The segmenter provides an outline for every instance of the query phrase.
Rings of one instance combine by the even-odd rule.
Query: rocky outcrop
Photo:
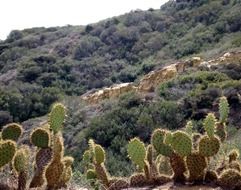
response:
[[[132,91],[137,92],[143,93],[152,91],[161,83],[170,79],[174,77],[179,73],[184,72],[185,68],[190,66],[190,62],[192,64],[197,62],[196,58],[195,60],[191,60],[184,62],[178,62],[154,71],[152,71],[143,77],[137,85],[134,85],[134,83],[124,83],[115,85],[110,87],[106,87],[97,91],[93,92],[89,92],[81,96],[81,99],[88,103],[89,104],[95,104],[105,99],[115,98],[120,96],[121,94]]]
[[[240,60],[241,56],[241,52],[228,52],[218,58],[207,61],[203,61],[200,57],[192,57],[191,59],[181,62],[177,62],[161,68],[156,70],[152,71],[143,77],[137,85],[134,85],[134,83],[124,83],[115,85],[110,87],[106,87],[97,91],[93,92],[89,92],[81,96],[81,99],[85,101],[90,104],[95,104],[105,99],[115,98],[120,96],[121,94],[132,91],[142,93],[147,93],[153,91],[160,83],[164,82],[173,78],[180,73],[184,72],[188,68],[195,68],[202,67],[209,68],[218,64],[224,64],[228,63],[230,59],[236,59]]]
[[[154,90],[159,84],[172,78],[176,76],[179,72],[183,72],[184,70],[184,66],[185,66],[184,62],[177,62],[179,63],[172,64],[161,69],[156,71],[152,71],[148,74],[143,77],[140,81],[139,85],[138,86],[138,91],[143,92],[149,92]]]
[[[121,83],[123,84],[118,84],[113,86],[104,88],[93,93],[88,94],[84,94],[81,98],[88,103],[93,104],[95,104],[102,100],[106,99],[115,98],[119,96],[124,93],[132,91],[136,91],[136,87],[132,84],[134,83]]]

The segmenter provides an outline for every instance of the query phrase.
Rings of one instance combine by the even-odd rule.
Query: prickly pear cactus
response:
[[[138,138],[135,138],[131,140],[128,145],[127,150],[129,158],[133,161],[132,162],[136,164],[140,169],[144,169],[144,162],[146,155],[146,151],[144,143],[139,140]]]
[[[203,181],[205,176],[205,169],[206,169],[208,164],[207,161],[206,157],[205,157],[201,155],[197,152],[193,152],[193,153],[187,156],[186,161],[187,167],[189,171],[189,181],[192,182],[199,181]]]
[[[10,140],[17,141],[22,134],[23,132],[22,126],[16,123],[11,123],[7,125],[2,129],[2,139],[5,140]]]
[[[28,171],[29,163],[29,159],[30,151],[28,147],[24,147],[18,150],[17,151],[13,159],[13,165],[14,169],[18,174],[18,190],[25,190],[27,188],[27,184],[29,172]]]
[[[5,140],[7,141],[0,141],[0,169],[7,164],[11,162],[16,152],[16,143],[14,141],[10,140]]]
[[[41,128],[37,128],[34,130],[33,131],[30,136],[30,140],[32,144],[40,148],[45,148],[49,147],[50,143],[50,134],[48,130]]]
[[[62,174],[64,170],[64,165],[61,161],[57,160],[53,160],[49,166],[47,167],[45,175],[47,182],[48,189],[57,189],[55,188],[59,185]]]
[[[164,144],[171,145],[172,144],[173,136],[171,132],[167,131],[165,137]]]
[[[216,137],[215,136],[211,138],[208,137],[208,136],[204,136],[200,139],[199,146],[199,153],[204,156],[206,157],[210,157],[213,156],[218,153],[218,152],[220,148],[220,140]]]
[[[174,173],[172,179],[173,177],[174,182],[177,182],[184,183],[186,180],[185,172],[187,171],[186,163],[183,158],[179,155],[175,153],[170,157],[170,162],[173,172]]]
[[[227,169],[229,170],[224,170],[224,172],[222,173],[218,179],[218,185],[222,187],[223,188],[232,190],[237,189],[241,189],[241,177],[240,172],[236,171],[238,170],[231,169]]]
[[[54,104],[51,111],[49,115],[49,121],[50,127],[53,131],[55,134],[59,132],[61,129],[65,119],[66,111],[64,105],[60,103],[55,103],[57,104]]]
[[[220,123],[225,123],[227,120],[229,112],[229,104],[226,97],[224,97],[224,96],[220,98],[219,107],[219,115],[220,115],[219,119]]]
[[[215,135],[216,135],[220,138],[221,142],[224,142],[225,141],[227,137],[226,124],[224,123],[217,123],[217,126],[215,131]]]
[[[34,176],[30,184],[30,188],[33,188],[40,187],[44,184],[45,180],[45,173],[47,166],[51,163],[53,156],[53,150],[50,148],[43,148],[45,149],[40,149],[37,153],[35,157],[35,162],[36,168]]]
[[[154,155],[153,147],[152,145],[148,145],[147,150],[147,152],[146,159],[149,165],[150,177],[152,179],[156,178],[159,174],[158,170],[157,165],[154,161],[154,157],[153,159]]]
[[[95,164],[95,169],[97,176],[97,177],[105,187],[109,187],[109,175],[103,163],[102,164],[98,165],[100,164]]]
[[[190,137],[185,132],[179,131],[177,131],[172,134],[172,142],[171,144],[173,149],[181,156],[186,156],[190,154],[191,154],[192,148],[192,141]]]
[[[211,139],[214,135],[214,133],[216,125],[217,120],[216,119],[214,114],[213,113],[209,113],[205,119],[204,120],[204,127],[207,134]]]
[[[99,145],[95,145],[94,154],[95,152],[95,160],[97,164],[100,164],[105,162],[105,152],[103,148]]]
[[[30,151],[28,147],[27,146],[22,148],[21,148],[18,150],[17,150],[15,155],[13,159],[13,167],[16,172],[19,173],[22,171],[24,171],[28,170],[30,155]]]
[[[166,135],[166,131],[165,130],[157,129],[152,133],[151,139],[151,143],[156,151],[158,152],[156,153],[162,154],[162,155],[170,157],[173,153],[173,150],[171,146],[169,145],[164,143]],[[170,135],[169,138],[170,140]]]
[[[53,140],[53,144],[52,146],[54,158],[55,159],[61,160],[63,158],[64,154],[64,141],[62,135],[63,134],[56,134],[55,136],[54,134]]]
[[[151,142],[155,149],[157,149],[156,147],[160,146],[159,145],[159,144],[163,144],[164,142],[165,137],[166,133],[166,132],[165,130],[157,129],[152,133]]]

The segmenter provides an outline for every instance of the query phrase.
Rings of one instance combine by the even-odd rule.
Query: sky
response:
[[[97,22],[104,19],[111,17],[120,15],[128,12],[132,10],[140,9],[145,10],[152,8],[159,9],[161,5],[169,0],[0,0],[0,39],[4,40],[10,32],[12,30],[18,29],[19,30],[27,28],[38,27],[46,27],[72,25],[84,25]]]

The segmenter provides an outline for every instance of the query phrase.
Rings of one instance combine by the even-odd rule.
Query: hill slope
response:
[[[105,20],[95,24],[84,26],[70,26],[50,28],[36,28],[19,31],[12,31],[7,39],[0,43],[0,81],[1,85],[0,92],[0,125],[12,120],[21,121],[47,113],[49,106],[64,95],[80,95],[91,89],[110,85],[116,83],[138,81],[140,77],[157,67],[169,63],[173,60],[180,59],[190,55],[199,54],[207,57],[212,56],[227,49],[240,47],[241,43],[240,36],[241,22],[240,14],[241,4],[239,0],[214,0],[184,1],[170,1],[162,6],[160,10],[136,11],[117,17]]]

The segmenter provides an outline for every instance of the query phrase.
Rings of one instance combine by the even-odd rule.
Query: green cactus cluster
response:
[[[87,179],[92,181],[99,180],[103,186],[99,187],[102,189],[111,189],[113,190],[127,188],[129,187],[129,183],[126,179],[122,178],[111,177],[108,172],[105,165],[106,155],[105,151],[101,145],[97,144],[91,139],[89,141],[89,149],[84,152],[83,156],[83,160],[86,165],[86,175]],[[96,186],[96,183],[92,183],[93,186]]]
[[[131,139],[127,147],[128,157],[136,167],[136,172],[131,175],[128,179],[124,179],[112,178],[108,173],[104,164],[106,158],[104,149],[99,145],[95,144],[93,140],[90,140],[89,145],[89,149],[83,154],[83,161],[88,164],[86,172],[87,179],[92,180],[99,180],[106,189],[120,189],[130,187],[157,186],[172,181],[185,184],[192,184],[201,183],[205,184],[209,183],[229,189],[241,189],[241,166],[238,160],[239,156],[239,152],[237,150],[233,150],[227,155],[228,161],[220,171],[211,169],[210,160],[214,159],[218,153],[222,143],[226,138],[227,134],[226,129],[226,124],[229,111],[228,101],[225,97],[221,97],[219,105],[219,119],[218,121],[213,113],[209,113],[204,120],[203,124],[204,134],[198,133],[193,133],[193,127],[192,122],[188,122],[183,130],[180,130],[173,132],[167,130],[159,129],[154,130],[151,137],[151,143],[146,145],[138,138]],[[166,171],[171,169],[171,173]]]
[[[0,142],[0,170],[5,170],[8,164],[12,172],[17,178],[18,183],[17,188],[19,190],[26,190],[30,188],[37,188],[53,190],[66,187],[72,176],[72,166],[74,159],[68,156],[64,156],[64,144],[61,130],[63,127],[66,113],[65,108],[62,104],[58,103],[53,105],[49,118],[48,124],[43,125],[42,127],[38,127],[33,130],[30,135],[30,141],[33,147],[30,147],[26,145],[21,145],[17,142],[23,133],[23,129],[21,125],[14,123],[10,123],[2,128]],[[34,164],[31,163],[30,155],[30,151],[35,151],[35,152]]]
[[[146,144],[138,138],[134,138],[129,141],[127,148],[128,157],[136,167],[136,171],[131,176],[126,178],[112,177],[109,173],[105,165],[106,159],[106,153],[104,149],[100,144],[96,144],[91,138],[89,141],[89,148],[83,153],[83,163],[85,166],[86,177],[95,188],[98,183],[100,189],[118,190],[135,187],[152,186],[158,186],[171,181],[185,184],[210,183],[228,189],[241,189],[241,165],[239,161],[239,151],[234,149],[227,155],[227,159],[220,168],[215,169],[211,169],[211,161],[218,153],[222,144],[227,137],[226,124],[229,111],[228,101],[225,97],[221,97],[219,105],[219,119],[217,119],[213,113],[208,114],[204,120],[203,124],[204,134],[194,132],[191,121],[187,123],[183,130],[171,131],[160,129],[154,130],[151,136],[150,144]],[[58,103],[53,106],[49,116],[48,123],[40,127],[34,128],[30,135],[30,141],[33,147],[19,145],[18,141],[23,133],[23,129],[21,125],[14,123],[4,126],[1,132],[0,145],[0,170],[3,171],[7,167],[11,169],[18,181],[18,190],[23,190],[31,188],[44,188],[50,190],[56,190],[66,187],[72,176],[72,167],[74,160],[71,156],[65,156],[64,142],[62,132],[66,114],[66,109],[62,104]],[[30,150],[36,150],[34,154],[34,162],[32,165]]]

